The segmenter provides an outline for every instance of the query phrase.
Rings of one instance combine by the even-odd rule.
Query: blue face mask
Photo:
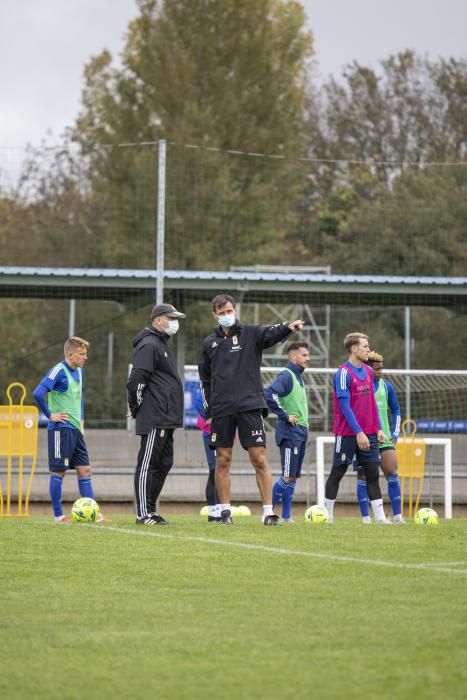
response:
[[[235,323],[236,319],[235,314],[226,314],[228,315],[219,316],[218,319],[219,325],[226,328],[232,327]]]

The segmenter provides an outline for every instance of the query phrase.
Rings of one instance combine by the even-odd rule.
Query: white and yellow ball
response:
[[[100,512],[98,503],[94,500],[86,497],[81,497],[72,505],[71,516],[72,520],[76,522],[95,522],[99,517]]]
[[[421,525],[438,525],[439,520],[436,511],[430,508],[420,508],[415,515],[414,520],[416,524]]]
[[[328,522],[328,514],[327,510],[323,507],[318,505],[313,505],[306,509],[304,516],[306,522],[313,524],[320,524]]]

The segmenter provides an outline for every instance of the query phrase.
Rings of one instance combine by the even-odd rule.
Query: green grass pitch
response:
[[[109,525],[53,525],[46,517],[0,521],[1,571],[0,696],[6,700],[64,700],[231,699],[235,700],[290,699],[464,699],[467,685],[465,600],[467,579],[466,520],[440,521],[439,526],[362,526],[357,518],[338,519],[334,525],[312,525],[301,522],[279,528],[264,528],[257,517],[237,518],[234,527],[221,527],[192,516],[172,516],[170,528],[139,528],[129,516],[115,516]]]

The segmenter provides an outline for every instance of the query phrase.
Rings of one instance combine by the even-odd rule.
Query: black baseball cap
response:
[[[162,316],[166,316],[172,318],[186,318],[185,314],[182,313],[176,310],[175,307],[169,304],[161,303],[163,304],[157,304],[152,308],[151,315],[151,320],[157,317]]]

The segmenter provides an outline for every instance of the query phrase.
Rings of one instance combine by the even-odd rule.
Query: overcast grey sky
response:
[[[83,68],[90,56],[107,47],[115,57],[119,54],[128,22],[137,14],[136,0],[0,0],[0,64],[3,68],[0,83],[0,148],[39,144],[50,129],[53,135],[48,142],[58,139],[66,127],[72,125],[79,110]],[[343,65],[355,59],[362,63],[376,67],[378,60],[408,47],[435,59],[441,57],[467,57],[467,0],[302,0],[315,40],[316,57],[320,76],[339,73]]]

